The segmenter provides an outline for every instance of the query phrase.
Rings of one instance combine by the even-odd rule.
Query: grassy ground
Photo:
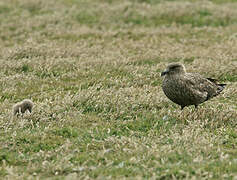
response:
[[[59,179],[110,179],[115,178],[144,179],[237,179],[237,173],[237,10],[237,0],[214,0],[206,1],[168,0],[79,0],[5,0],[0,2],[0,144],[0,179],[42,179],[46,178]],[[167,99],[161,89],[160,73],[168,63],[178,61],[183,62],[189,72],[197,72],[207,77],[217,78],[228,84],[224,92],[219,96],[201,105],[197,111],[191,106],[181,111],[179,107]],[[33,113],[17,118],[12,116],[11,106],[25,98],[31,98],[35,103]]]

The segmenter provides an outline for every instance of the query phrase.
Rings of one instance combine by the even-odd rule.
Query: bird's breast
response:
[[[183,105],[181,104],[186,104],[187,100],[186,102],[185,89],[185,88],[183,83],[181,79],[176,77],[166,77],[163,82],[162,84],[162,88],[166,96],[172,101],[178,104]]]

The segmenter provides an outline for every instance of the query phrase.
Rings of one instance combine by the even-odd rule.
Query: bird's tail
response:
[[[220,84],[216,83],[219,81],[217,79],[209,78],[207,78],[207,79],[217,85],[218,89],[217,87],[217,94],[215,96],[222,92],[227,84]]]
[[[222,92],[227,84],[217,84],[218,86],[217,94],[218,92],[218,94]]]

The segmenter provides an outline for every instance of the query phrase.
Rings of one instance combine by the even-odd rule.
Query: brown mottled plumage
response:
[[[169,65],[168,65],[166,70],[160,74],[162,75],[160,76],[165,76],[163,81],[162,88],[166,96],[172,101],[177,104],[181,106],[181,110],[182,109],[186,106],[193,105],[196,107],[200,104],[208,100],[213,97],[217,96],[224,88],[226,84],[217,84],[217,80],[210,78],[204,78],[200,75],[196,73],[186,73],[185,66],[179,63],[173,63]]]
[[[24,113],[28,110],[31,114],[33,106],[33,102],[31,100],[27,99],[24,100],[18,103],[13,106],[13,115],[17,115],[21,113],[23,114]]]

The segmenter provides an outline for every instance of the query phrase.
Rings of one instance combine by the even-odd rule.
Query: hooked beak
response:
[[[162,76],[166,75],[166,74],[170,71],[166,70],[162,72],[161,75]]]

